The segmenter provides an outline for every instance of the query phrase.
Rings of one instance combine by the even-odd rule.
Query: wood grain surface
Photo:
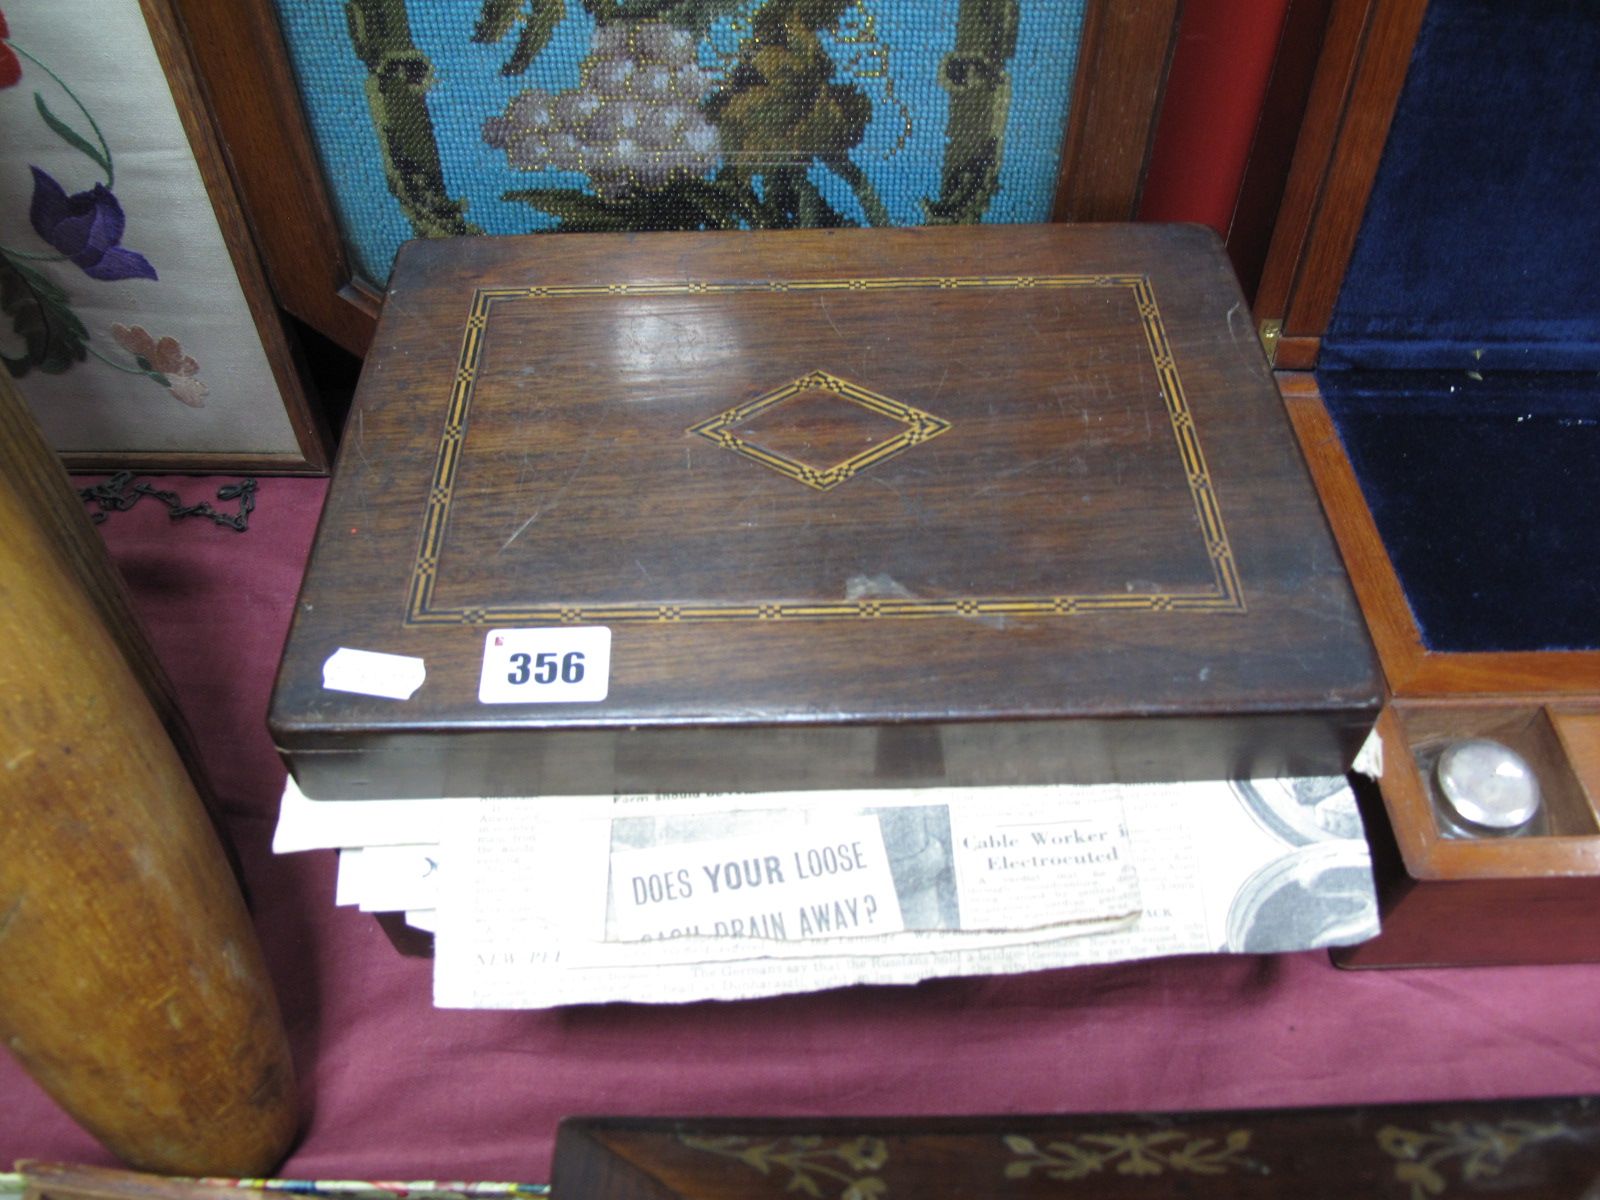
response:
[[[1288,0],[1267,88],[1239,187],[1226,238],[1230,258],[1252,303],[1257,295],[1270,244],[1280,216],[1296,146],[1304,124],[1312,86],[1325,41],[1334,0]]]
[[[1181,0],[1091,0],[1087,7],[1052,216],[1052,220],[1087,222],[1132,220],[1138,211],[1169,71],[1178,38]]]
[[[260,345],[268,363],[301,454],[301,461],[293,468],[300,473],[325,474],[331,458],[332,441],[326,418],[309,397],[302,365],[279,313],[203,94],[174,0],[139,0],[145,20],[231,260],[238,286],[249,308]],[[235,47],[230,57],[237,60],[255,57],[242,47]],[[281,190],[296,178],[288,174],[277,181]],[[219,461],[213,470],[228,469]]]
[[[576,1118],[561,1124],[551,1187],[560,1200],[756,1200],[801,1195],[856,1200],[900,1196],[1025,1198],[1082,1195],[1141,1198],[1211,1196],[1344,1200],[1351,1196],[1415,1199],[1424,1196],[1482,1194],[1504,1197],[1575,1198],[1589,1195],[1600,1134],[1600,1110],[1588,1098],[1206,1112],[787,1120]]]
[[[181,22],[203,92],[263,265],[280,304],[353,354],[364,354],[377,316],[378,298],[354,279],[300,102],[298,86],[284,46],[272,0],[169,0]]]
[[[244,903],[202,804],[162,721],[178,722],[171,695],[58,463],[22,427],[20,405],[6,388],[0,399],[0,607],[0,635],[9,649],[0,664],[0,1036],[44,1089],[77,1121],[129,1164],[171,1172],[249,1174],[268,1172],[285,1153],[295,1128],[295,1091],[284,1031]]]
[[[200,452],[155,452],[63,452],[60,457],[65,468],[76,474],[109,474],[124,470],[139,474],[247,475],[309,475],[306,459],[299,454],[243,454]]]
[[[1501,838],[1449,842],[1442,834],[1418,759],[1409,740],[1416,710],[1403,715],[1390,708],[1379,720],[1386,750],[1380,794],[1367,794],[1363,812],[1379,894],[1382,934],[1371,941],[1331,952],[1336,965],[1353,969],[1555,964],[1600,961],[1600,839],[1592,835]],[[1434,731],[1452,725],[1448,713],[1431,713]],[[1470,729],[1477,714],[1455,728]],[[1505,720],[1505,710],[1490,721]]]
[[[1600,783],[1586,754],[1585,735],[1600,722],[1600,706],[1568,710],[1566,737],[1554,714],[1532,697],[1448,701],[1395,701],[1378,721],[1385,749],[1380,797],[1370,797],[1365,815],[1380,903],[1382,932],[1375,940],[1333,951],[1334,962],[1351,969],[1600,962],[1600,819],[1594,806]],[[1545,793],[1545,811],[1524,831],[1512,836],[1464,836],[1443,817],[1430,774],[1442,747],[1460,738],[1490,736],[1525,756]]]
[[[205,1181],[63,1163],[22,1160],[15,1165],[21,1180],[24,1200],[239,1200],[240,1188],[223,1180]]]
[[[1313,367],[1317,345],[1328,325],[1355,243],[1426,6],[1426,0],[1352,0],[1332,7],[1302,127],[1255,302],[1256,318],[1283,320],[1278,365],[1296,370]]]
[[[1195,227],[1034,227],[1008,229],[555,237],[415,243],[403,254],[360,389],[274,696],[272,727],[307,790],[480,788],[505,793],[644,787],[824,787],[883,780],[887,729],[923,728],[942,752],[902,768],[904,782],[1030,782],[1342,769],[1374,710],[1378,691],[1371,648],[1220,244]],[[611,694],[602,704],[479,705],[476,692],[488,629],[565,623],[613,627]],[[423,657],[429,681],[407,702],[324,691],[321,664],[340,646]],[[823,474],[924,419],[948,426],[821,488],[763,459],[801,463]],[[764,401],[818,372],[848,383],[847,395],[808,385],[777,404]]]
[[[59,554],[119,650],[172,740],[181,748],[192,775],[200,770],[200,756],[191,747],[192,736],[181,714],[171,682],[133,613],[126,585],[112,564],[58,456],[47,444],[8,374],[0,374],[0,441],[11,486],[30,519]]]
[[[1571,706],[1558,702],[1551,705],[1548,711],[1563,752],[1586,795],[1590,806],[1600,813],[1600,712],[1593,708]]]

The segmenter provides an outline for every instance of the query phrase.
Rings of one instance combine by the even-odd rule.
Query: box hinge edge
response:
[[[1258,325],[1258,335],[1269,364],[1276,367],[1276,358],[1283,325],[1282,319],[1272,318],[1261,320]]]

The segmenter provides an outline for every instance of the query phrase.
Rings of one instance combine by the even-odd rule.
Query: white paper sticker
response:
[[[326,689],[399,700],[409,699],[424,682],[426,673],[424,660],[416,657],[346,648],[341,647],[325,661],[323,669],[323,685]]]
[[[607,627],[561,626],[556,627],[490,630],[487,635],[478,698],[484,704],[570,703],[603,701],[608,694],[611,630]]]
[[[1352,765],[1351,770],[1376,782],[1381,781],[1383,770],[1383,744],[1378,728],[1374,727],[1358,753]]]

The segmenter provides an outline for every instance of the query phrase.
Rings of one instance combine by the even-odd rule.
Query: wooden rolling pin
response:
[[[0,722],[0,1035],[30,1073],[68,1113],[126,1163],[150,1171],[191,1175],[269,1174],[286,1153],[296,1128],[294,1079],[284,1029],[252,925],[219,841],[163,720],[177,719],[165,684],[70,483],[0,371]]]

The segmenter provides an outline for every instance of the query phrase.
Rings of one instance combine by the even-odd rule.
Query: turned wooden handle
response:
[[[283,1025],[250,920],[213,828],[172,741],[101,611],[107,600],[84,586],[81,540],[65,545],[61,527],[39,517],[38,486],[58,487],[57,504],[77,504],[64,476],[17,465],[29,446],[7,438],[0,446],[0,798],[0,1035],[34,1078],[80,1123],[127,1163],[154,1171],[200,1175],[254,1175],[269,1172],[284,1156],[295,1131],[294,1081]],[[16,404],[14,393],[0,374],[0,407]]]

